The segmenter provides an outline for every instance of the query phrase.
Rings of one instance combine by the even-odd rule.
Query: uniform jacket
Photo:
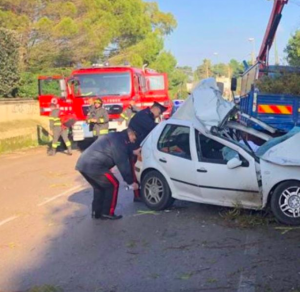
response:
[[[92,124],[91,119],[96,119],[96,122],[93,123],[97,125],[100,126],[100,129],[108,129],[108,125],[109,119],[107,111],[102,107],[97,108],[93,107],[92,107],[87,116],[87,122]]]
[[[132,170],[131,165],[129,159],[130,151],[129,147],[130,143],[126,129],[121,132],[116,132],[110,133],[98,139],[88,148],[82,153],[76,165],[76,170],[82,172],[100,175],[105,173],[109,171],[115,166],[117,166],[125,182],[130,185],[134,182]]]
[[[60,114],[60,110],[58,109],[54,109],[52,110],[51,111],[51,112],[49,116],[49,122],[50,130],[53,131],[55,127],[56,128],[61,128],[62,126],[62,124]]]

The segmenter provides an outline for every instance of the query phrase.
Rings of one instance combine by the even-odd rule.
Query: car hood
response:
[[[222,97],[221,93],[214,78],[209,78],[201,81],[194,89],[189,97],[173,115],[174,119],[197,121],[201,123],[207,130],[214,126],[220,126],[226,122],[231,114],[235,109],[235,104],[226,100]]]
[[[274,138],[270,140],[260,147],[256,153],[256,156],[263,160],[276,164],[284,166],[300,166],[300,153],[299,149],[300,141],[300,127],[294,127],[291,131],[284,135],[280,137]]]

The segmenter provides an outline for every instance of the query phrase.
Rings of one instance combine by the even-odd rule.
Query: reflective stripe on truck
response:
[[[263,114],[276,114],[287,115],[291,115],[293,112],[293,106],[289,105],[279,105],[265,104],[262,104],[258,105],[258,113]]]

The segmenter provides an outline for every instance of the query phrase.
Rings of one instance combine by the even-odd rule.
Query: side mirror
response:
[[[237,78],[231,78],[231,91],[236,91],[237,87]]]
[[[62,98],[66,98],[67,96],[66,85],[66,81],[64,79],[60,79],[59,81],[60,87],[61,96]]]
[[[240,159],[236,158],[233,158],[227,162],[227,165],[228,169],[234,169],[238,167],[242,166],[242,161]]]

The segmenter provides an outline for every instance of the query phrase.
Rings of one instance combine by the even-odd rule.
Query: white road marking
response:
[[[245,275],[243,272],[240,277],[239,286],[237,292],[255,292],[255,287],[256,277],[254,276],[249,275]]]
[[[64,192],[53,197],[48,199],[42,203],[41,203],[36,206],[40,207],[53,201],[53,200],[57,200],[56,199],[65,195],[68,194],[68,193],[78,189],[81,188],[86,187],[83,185],[78,185],[74,187],[68,190],[67,190]]]
[[[257,270],[253,269],[252,270],[248,269],[249,270],[246,270],[241,273],[238,287],[237,292],[255,292],[256,288],[256,271]],[[253,234],[247,234],[245,242],[245,246],[244,255],[249,257],[249,261],[246,262],[248,262],[258,254],[257,239],[257,235]]]
[[[20,216],[13,216],[11,217],[10,217],[2,221],[0,221],[0,226],[1,226],[9,222],[14,220]]]

